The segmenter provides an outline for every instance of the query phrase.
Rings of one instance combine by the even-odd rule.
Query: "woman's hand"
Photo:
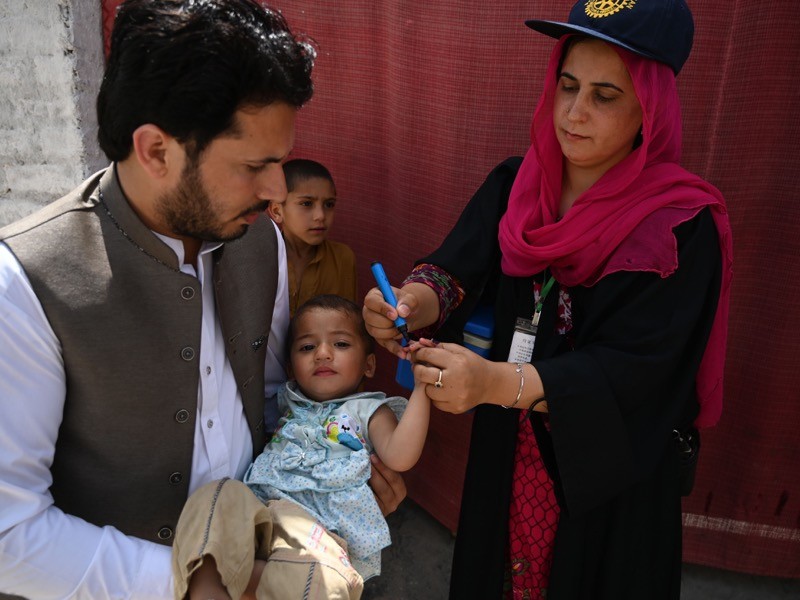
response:
[[[407,317],[417,304],[416,298],[411,294],[401,292],[398,288],[391,287],[398,300],[398,310],[386,302],[380,290],[375,286],[365,295],[362,313],[368,333],[382,346],[395,355],[403,359],[407,357],[407,350],[400,345],[401,336],[393,321],[399,316]]]
[[[375,496],[382,513],[385,516],[395,511],[407,494],[405,483],[401,475],[384,465],[376,455],[371,454],[372,469],[371,476],[368,482]]]
[[[486,401],[491,397],[490,388],[495,364],[460,345],[449,343],[440,343],[433,347],[420,347],[415,349],[414,375],[416,380],[426,383],[426,393],[437,408],[443,411],[458,414],[463,413]],[[437,381],[442,385],[437,387]]]
[[[413,345],[415,383],[425,385],[425,393],[439,410],[456,414],[468,411],[480,404],[494,404],[508,408],[526,410],[536,401],[544,397],[543,383],[534,365],[524,364],[518,372],[516,363],[490,361],[460,345],[449,343],[439,343],[432,347],[428,344]],[[533,409],[537,412],[548,412],[547,402],[537,402]]]
[[[425,327],[433,323],[438,319],[439,309],[438,297],[434,291],[426,285],[418,283],[409,283],[401,289],[392,288],[397,300],[397,309],[384,300],[383,295],[377,287],[370,290],[365,297],[362,312],[368,333],[382,346],[395,355],[403,359],[407,358],[408,350],[400,345],[401,336],[393,322],[399,315],[407,321],[409,332]]]

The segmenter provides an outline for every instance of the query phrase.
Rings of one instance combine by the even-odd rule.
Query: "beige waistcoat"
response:
[[[67,386],[63,417],[56,444],[51,490],[57,507],[100,526],[112,525],[126,534],[170,545],[176,521],[187,497],[193,451],[198,391],[202,301],[198,279],[179,272],[176,254],[146,228],[126,202],[112,167],[88,179],[76,190],[28,218],[0,230],[0,236],[20,261],[61,345]],[[260,452],[265,442],[263,420],[265,358],[277,285],[277,242],[273,226],[265,215],[241,239],[225,244],[213,253],[213,281],[217,311],[230,360],[251,432],[254,453]],[[105,206],[99,201],[98,187],[102,189]]]

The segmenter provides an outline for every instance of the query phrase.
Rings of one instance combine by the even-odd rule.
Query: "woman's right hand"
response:
[[[419,301],[413,290],[407,290],[412,284],[401,289],[391,287],[398,301],[397,308],[386,302],[380,290],[376,286],[365,295],[362,313],[368,333],[382,346],[395,355],[403,359],[407,358],[408,351],[399,343],[402,338],[394,322],[398,315],[406,319],[410,331],[415,328],[412,324]]]
[[[408,351],[400,344],[401,336],[394,323],[398,315],[406,320],[409,332],[419,330],[437,322],[439,318],[440,305],[437,293],[430,286],[417,282],[409,282],[401,288],[392,288],[397,300],[397,309],[385,301],[382,294],[378,288],[372,288],[365,297],[362,313],[369,333],[377,342],[399,358],[407,358]]]

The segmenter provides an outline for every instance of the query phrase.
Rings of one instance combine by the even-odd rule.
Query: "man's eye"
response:
[[[248,171],[253,173],[257,173],[261,171],[265,168],[265,164],[261,164],[255,165],[247,164],[246,167]]]

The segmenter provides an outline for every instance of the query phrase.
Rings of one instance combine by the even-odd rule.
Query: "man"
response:
[[[36,598],[172,598],[169,547],[186,496],[206,482],[226,476],[239,478],[266,440],[264,401],[283,381],[282,350],[288,318],[285,247],[263,211],[270,200],[283,202],[286,192],[281,166],[293,147],[295,111],[311,97],[314,50],[291,33],[282,17],[251,0],[129,0],[120,7],[112,37],[110,57],[98,99],[99,140],[112,165],[42,211],[0,230],[0,571],[0,591]],[[384,512],[391,512],[406,493],[401,479],[378,463],[372,483]]]

